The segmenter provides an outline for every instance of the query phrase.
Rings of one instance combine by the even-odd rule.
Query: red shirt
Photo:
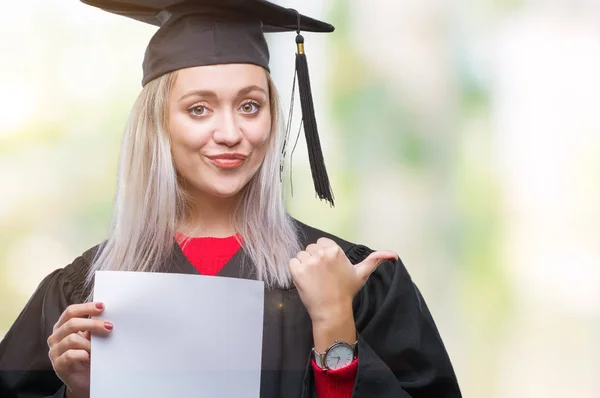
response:
[[[219,272],[240,248],[242,239],[239,235],[235,235],[224,238],[205,237],[195,238],[190,238],[182,242],[182,236],[178,237],[182,251],[190,262],[202,275],[216,276]],[[336,370],[332,370],[324,371],[318,367],[313,359],[312,364],[316,391],[319,398],[347,398],[351,397],[358,368],[358,360],[353,361],[349,366]]]

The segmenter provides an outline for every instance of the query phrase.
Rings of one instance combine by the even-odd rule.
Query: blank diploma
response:
[[[258,398],[260,390],[264,297],[264,282],[250,280],[210,276],[176,274],[110,271],[98,271],[95,277],[94,300],[105,303],[105,311],[97,318],[113,322],[114,328],[108,337],[91,336],[91,398],[172,397],[217,397]]]

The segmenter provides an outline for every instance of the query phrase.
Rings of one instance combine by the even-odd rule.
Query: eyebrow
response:
[[[216,98],[217,94],[213,91],[209,90],[194,90],[183,95],[178,101],[181,101],[188,97],[192,96],[196,96],[212,98]],[[254,91],[258,91],[263,93],[263,94],[267,95],[266,90],[256,85],[252,85],[244,88],[238,91],[237,96],[243,96],[248,94]]]

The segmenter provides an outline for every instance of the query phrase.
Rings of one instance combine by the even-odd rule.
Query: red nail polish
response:
[[[111,330],[112,330],[114,326],[113,325],[113,324],[109,322],[105,322],[104,325],[106,329],[110,331]]]
[[[103,303],[96,303],[96,305],[95,305],[97,309],[102,310],[103,308]]]

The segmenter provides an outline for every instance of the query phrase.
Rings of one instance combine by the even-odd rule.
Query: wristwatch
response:
[[[357,356],[358,341],[352,344],[344,342],[336,341],[323,353],[319,353],[313,348],[314,357],[316,365],[323,370],[333,370],[342,368],[351,364]]]

